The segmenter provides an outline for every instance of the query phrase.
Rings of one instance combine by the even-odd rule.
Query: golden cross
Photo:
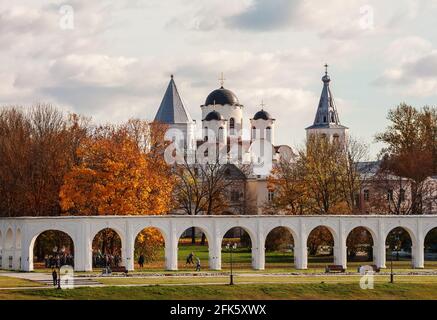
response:
[[[219,79],[218,79],[220,82],[222,88],[224,84],[224,82],[226,79],[225,80],[224,75],[222,71],[221,74],[221,75]]]

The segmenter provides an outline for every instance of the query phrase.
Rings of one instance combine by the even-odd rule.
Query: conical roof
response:
[[[313,125],[305,129],[320,128],[346,128],[341,125],[336,107],[334,101],[329,85],[331,80],[326,70],[325,74],[322,78],[323,83],[324,83],[316,114]]]
[[[161,103],[154,120],[158,122],[169,124],[185,123],[189,123],[193,122],[193,121],[189,113],[186,109],[179,94],[175,83],[172,75],[168,86]]]

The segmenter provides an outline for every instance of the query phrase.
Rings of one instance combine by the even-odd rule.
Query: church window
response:
[[[231,193],[231,200],[232,202],[236,202],[240,200],[240,194],[238,190],[232,190]]]
[[[333,122],[334,124],[335,120],[334,114],[332,111],[331,114],[331,122]]]
[[[327,121],[327,120],[326,116],[323,116],[323,122],[326,123]]]
[[[256,138],[256,128],[254,127],[252,127],[252,140],[255,140]]]
[[[268,127],[266,129],[266,139],[271,142],[271,129],[272,128]]]
[[[233,135],[235,134],[235,120],[234,118],[230,118],[229,122],[230,134]]]
[[[219,129],[219,141],[224,141],[224,129],[225,128],[221,127]]]

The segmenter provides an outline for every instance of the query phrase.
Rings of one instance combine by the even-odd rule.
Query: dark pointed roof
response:
[[[160,106],[155,117],[155,121],[156,121],[168,124],[185,123],[189,123],[193,122],[192,118],[186,109],[179,94],[175,83],[172,75],[168,86]]]
[[[323,83],[324,83],[316,114],[313,125],[305,129],[326,128],[347,128],[341,125],[338,114],[332,94],[329,86],[330,78],[326,70],[325,74],[322,78]]]

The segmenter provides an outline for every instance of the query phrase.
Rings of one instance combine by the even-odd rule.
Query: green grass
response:
[[[427,283],[418,284],[410,283],[376,283],[374,290],[362,290],[357,283],[311,283],[307,284],[263,284],[237,285],[233,286],[225,285],[179,286],[119,287],[87,288],[80,288],[68,290],[47,289],[33,290],[17,290],[6,292],[0,292],[0,299],[96,299],[147,299],[151,300],[168,299],[183,299],[196,300],[219,299],[342,299],[391,299],[437,299],[437,283]]]
[[[4,276],[0,276],[0,288],[4,288],[23,287],[36,287],[41,286],[43,285],[36,282],[35,282],[27,280],[16,278]]]
[[[229,283],[229,276],[188,277],[176,277],[140,277],[106,278],[99,278],[96,280],[105,285],[143,285],[166,284],[195,284],[210,283],[225,284]],[[355,284],[359,283],[360,276],[331,275],[332,276],[286,276],[282,275],[280,276],[270,275],[266,276],[238,274],[234,278],[235,283],[242,283],[246,284],[251,283],[301,283],[318,283],[322,282],[329,283],[344,283]],[[432,283],[437,284],[437,276],[413,276],[395,275],[396,282],[405,283],[428,284]],[[375,275],[375,283],[385,283],[389,282],[389,275]]]

